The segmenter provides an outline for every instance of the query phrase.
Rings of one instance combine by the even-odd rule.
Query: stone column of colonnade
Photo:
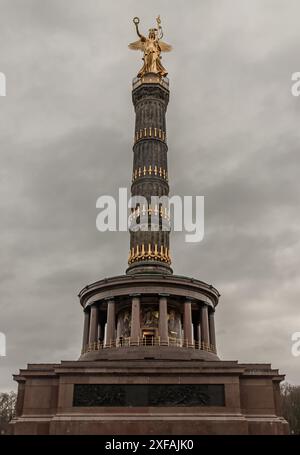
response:
[[[159,336],[161,344],[168,344],[168,320],[167,299],[167,295],[160,295],[159,300]],[[140,296],[135,294],[132,298],[132,304],[131,309],[132,307],[131,318],[131,342],[135,343],[139,340],[141,327],[140,314]]]
[[[91,344],[97,342],[98,334],[98,306],[95,304],[91,305],[90,314],[89,335],[89,344]]]
[[[193,328],[192,319],[191,302],[190,300],[186,300],[184,304],[183,323],[185,344],[188,345],[192,345],[193,343]]]
[[[114,345],[116,338],[116,305],[114,300],[110,298],[107,302],[107,316],[106,337],[106,345]]]
[[[207,305],[203,303],[200,308],[199,321],[196,327],[196,336],[199,342],[203,342],[204,348],[208,348],[212,345],[216,349],[216,338],[215,331],[214,314],[214,310]],[[184,329],[184,338],[185,342],[189,345],[194,343],[193,330],[193,326],[191,306],[191,301],[187,300],[184,304],[183,321]]]
[[[162,294],[159,298],[159,330],[160,344],[167,344],[168,342],[168,321],[167,296]]]
[[[105,324],[104,320],[103,315],[101,317],[98,305],[96,303],[84,310],[84,325],[82,347],[83,352],[87,345],[100,341],[103,342],[104,338]]]
[[[90,314],[89,309],[85,310],[84,311],[84,326],[83,337],[82,348],[83,352],[85,348],[88,344],[89,342],[89,330],[90,318]]]
[[[82,347],[83,351],[88,344],[92,344],[104,339],[104,319],[100,320],[98,303],[95,303],[84,311],[84,326]],[[205,348],[212,346],[216,350],[216,340],[214,314],[214,309],[203,303],[200,307],[199,323],[196,328],[196,336],[199,342],[202,342]],[[159,336],[161,344],[168,344],[168,295],[161,294],[159,297]],[[138,343],[140,337],[141,323],[140,319],[141,299],[140,295],[133,295],[131,307],[131,342]],[[107,304],[106,344],[114,346],[116,339],[116,305],[114,299],[108,299]],[[194,344],[194,339],[192,313],[192,305],[191,300],[187,299],[184,304],[183,319],[184,337],[185,345],[189,346]]]
[[[131,342],[136,343],[138,343],[140,336],[140,324],[141,326],[140,319],[140,297],[139,295],[136,295],[132,296],[131,319],[131,335],[130,333]]]
[[[214,348],[215,352],[216,350],[216,342],[215,325],[214,317],[215,311],[213,310],[212,309],[209,313],[209,327],[210,339],[210,343]]]
[[[201,306],[200,311],[201,331],[201,340],[207,348],[210,344],[209,323],[208,314],[208,306],[204,304],[204,305]]]

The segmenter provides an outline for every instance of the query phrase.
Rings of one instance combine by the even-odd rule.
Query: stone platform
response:
[[[130,358],[113,360],[114,354],[111,348],[111,358],[91,361],[64,361],[59,364],[38,364],[30,365],[13,378],[19,383],[17,415],[13,422],[14,434],[85,434],[130,435],[149,434],[164,435],[229,434],[288,434],[288,424],[281,416],[279,383],[285,378],[267,364],[240,364],[235,361],[210,361],[190,358],[180,350],[180,361],[176,360],[176,356],[172,350],[161,360],[152,348],[146,352],[145,360]]]

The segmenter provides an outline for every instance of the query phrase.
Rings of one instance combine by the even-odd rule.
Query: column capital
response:
[[[130,296],[128,297],[141,297],[141,294],[139,293],[133,293],[128,295]]]
[[[167,293],[159,293],[159,295],[158,293],[159,297],[168,297],[171,295]]]
[[[200,300],[199,303],[201,307],[205,306],[206,307],[209,309],[215,310],[215,308],[211,302],[209,301]]]
[[[196,302],[196,299],[192,297],[186,296],[185,299],[185,303],[192,303]]]
[[[207,302],[203,301],[201,301],[199,302],[201,307],[204,307],[209,308],[210,306]]]

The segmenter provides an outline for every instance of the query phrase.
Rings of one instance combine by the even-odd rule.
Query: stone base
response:
[[[142,360],[110,360],[104,359],[96,361],[64,361],[59,364],[48,364],[30,365],[14,377],[19,384],[17,407],[17,416],[12,423],[14,434],[62,434],[155,435],[252,434],[288,434],[288,424],[281,416],[279,382],[285,378],[267,364],[239,364],[235,361],[167,360],[152,359]],[[134,406],[98,406],[74,404],[74,388],[79,384],[91,385],[97,388],[96,384],[102,385],[126,388],[128,384],[144,385],[146,387],[156,385],[169,385],[205,387],[219,385],[224,391],[224,402],[217,406],[208,400],[203,404],[191,402],[189,406],[176,405]]]
[[[125,415],[120,418],[106,418],[103,416],[93,417],[83,414],[75,417],[71,415],[62,417],[55,417],[49,422],[38,419],[27,419],[23,421],[16,421],[14,428],[14,434],[21,435],[114,435],[163,435],[167,436],[178,435],[281,435],[288,434],[288,424],[282,419],[270,419],[269,421],[264,418],[247,420],[245,417],[236,418],[230,415],[220,418],[208,416],[199,417],[191,416],[185,416],[175,417],[171,414],[162,416],[160,419],[156,418],[150,418],[142,414],[134,417]]]
[[[87,352],[81,355],[79,359],[84,361],[123,360],[125,359],[130,360],[164,360],[168,361],[173,360],[173,361],[192,360],[219,360],[219,359],[216,353],[198,349],[181,347],[180,348],[169,346],[129,346],[131,347],[108,348]]]

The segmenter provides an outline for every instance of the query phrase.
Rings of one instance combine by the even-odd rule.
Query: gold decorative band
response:
[[[156,165],[155,166],[149,165],[149,167],[144,166],[143,168],[139,167],[139,168],[134,170],[132,180],[133,181],[142,176],[150,175],[159,176],[167,181],[168,181],[168,175],[165,169]]]
[[[140,140],[146,138],[156,138],[166,142],[166,133],[160,129],[152,127],[145,128],[141,129],[135,133],[134,142],[135,143]]]
[[[131,264],[138,261],[147,260],[155,260],[171,264],[171,260],[168,247],[161,246],[159,250],[157,243],[154,246],[149,243],[148,248],[143,244],[132,248],[129,255],[128,264]]]

